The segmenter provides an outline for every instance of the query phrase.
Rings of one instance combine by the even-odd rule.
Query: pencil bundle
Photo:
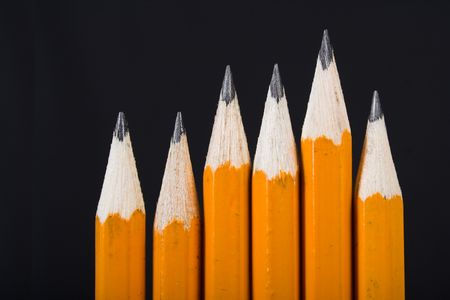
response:
[[[352,137],[334,53],[327,30],[324,30],[300,138],[300,151],[298,155],[285,91],[278,66],[274,66],[267,94],[252,170],[248,146],[230,66],[226,66],[203,172],[203,223],[201,218],[186,133],[181,114],[177,114],[153,224],[153,299],[288,299],[324,300],[377,299],[404,299],[404,265],[403,200],[391,152],[378,93],[374,91],[354,194],[352,198]],[[119,113],[112,140],[109,158],[95,221],[95,299],[145,299],[145,210],[128,128],[124,114]]]

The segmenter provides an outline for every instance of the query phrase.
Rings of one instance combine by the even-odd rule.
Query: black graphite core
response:
[[[174,130],[172,138],[172,143],[179,143],[183,134],[185,133],[185,129],[183,125],[182,116],[181,112],[177,112],[177,113]]]
[[[325,29],[323,35],[321,46],[319,53],[319,58],[321,62],[322,69],[325,70],[327,69],[333,60],[333,49],[331,45],[327,29]]]
[[[277,103],[284,95],[284,91],[281,79],[279,72],[278,64],[275,64],[274,67],[272,76],[270,84],[270,88],[271,96],[277,100]]]
[[[232,102],[232,101],[235,97],[235,89],[232,77],[231,70],[229,65],[226,66],[225,74],[222,85],[221,94],[221,99],[223,102],[224,100],[227,105]]]
[[[113,134],[119,141],[123,141],[124,137],[129,133],[128,124],[126,120],[125,115],[123,112],[119,112],[117,120],[115,129]]]
[[[377,120],[382,118],[383,116],[383,112],[382,110],[378,92],[376,91],[374,91],[373,95],[371,108],[369,116],[369,122],[374,122]]]

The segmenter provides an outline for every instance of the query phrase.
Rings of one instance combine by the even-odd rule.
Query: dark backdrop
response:
[[[408,299],[449,299],[449,195],[447,191],[450,165],[449,125],[450,77],[449,6],[445,4],[400,3],[387,5],[328,5],[260,4],[253,6],[226,2],[205,4],[143,1],[111,1],[36,1],[1,10],[1,91],[3,131],[7,133],[2,143],[3,183],[1,218],[2,241],[1,282],[3,299],[91,299],[94,294],[94,218],[103,180],[113,128],[118,111],[124,110],[129,122],[137,165],[147,210],[147,298],[151,297],[151,237],[153,217],[176,112],[182,110],[188,134],[192,161],[201,201],[201,178],[225,65],[231,64],[250,150],[253,157],[273,63],[278,62],[285,87],[295,134],[298,141],[307,103],[323,29],[328,27],[335,53],[353,135],[354,171],[358,164],[373,89],[379,89],[386,118],[391,147],[404,197],[405,221],[406,288]]]

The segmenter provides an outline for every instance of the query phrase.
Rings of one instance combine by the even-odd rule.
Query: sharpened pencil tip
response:
[[[369,117],[369,122],[373,122],[383,117],[383,112],[382,110],[378,92],[375,90],[373,94],[372,102]]]
[[[321,62],[322,69],[325,70],[327,69],[333,60],[333,48],[332,48],[329,36],[328,31],[326,28],[323,33],[323,37],[320,50],[319,53],[319,58]]]
[[[235,97],[235,89],[232,76],[231,70],[229,65],[227,65],[226,68],[221,90],[221,100],[226,102],[227,106]]]
[[[128,126],[125,116],[126,115],[122,112],[119,112],[115,128],[113,135],[120,141],[123,141],[124,137],[129,133]]]
[[[284,91],[279,71],[278,64],[275,64],[274,67],[272,76],[270,84],[270,88],[271,96],[277,100],[277,103],[284,95]]]
[[[174,130],[172,138],[172,143],[179,143],[183,134],[185,133],[185,130],[182,119],[182,115],[181,112],[177,112]]]

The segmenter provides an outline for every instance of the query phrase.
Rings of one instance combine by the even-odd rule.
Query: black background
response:
[[[323,29],[328,27],[335,53],[353,135],[354,172],[357,168],[373,89],[379,90],[386,118],[391,147],[403,193],[405,209],[406,288],[408,299],[450,299],[449,276],[449,173],[450,43],[449,5],[443,4],[399,3],[384,5],[270,4],[246,5],[228,2],[214,3],[131,1],[40,1],[1,5],[1,76],[0,91],[4,137],[2,142],[1,251],[1,296],[5,299],[91,299],[94,294],[94,218],[103,180],[113,128],[118,111],[124,110],[129,122],[137,165],[147,210],[147,298],[151,298],[151,229],[176,111],[182,111],[187,130],[198,193],[201,201],[201,178],[225,65],[231,64],[251,155],[254,154],[265,99],[273,65],[277,61],[284,82],[295,136],[299,140]]]

